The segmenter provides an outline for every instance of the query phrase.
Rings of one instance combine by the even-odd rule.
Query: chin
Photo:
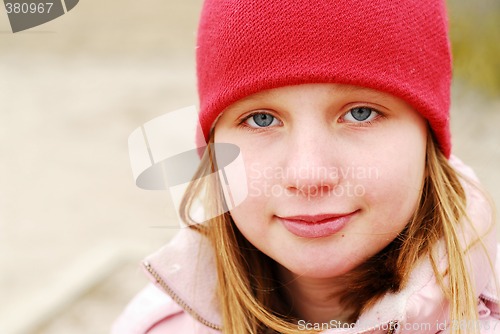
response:
[[[346,265],[340,266],[331,262],[325,263],[322,261],[310,261],[307,263],[289,263],[283,266],[294,275],[306,278],[323,279],[339,277],[347,273],[354,268],[354,266]]]

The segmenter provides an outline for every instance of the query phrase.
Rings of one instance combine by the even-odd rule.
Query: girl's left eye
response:
[[[360,123],[369,122],[376,118],[379,114],[377,111],[369,107],[356,107],[351,109],[342,117],[343,121],[354,123]]]
[[[279,120],[270,114],[261,112],[262,113],[256,113],[249,116],[244,119],[243,123],[244,123],[250,127],[255,128],[264,128],[272,126],[279,125],[280,124]]]

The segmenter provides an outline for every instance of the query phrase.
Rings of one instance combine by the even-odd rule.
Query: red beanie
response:
[[[224,109],[236,101],[256,92],[277,87],[307,83],[338,83],[362,86],[386,92],[405,100],[427,119],[443,153],[449,158],[451,149],[449,121],[451,62],[446,12],[444,2],[440,0],[263,0],[205,0],[198,31],[197,64],[198,86],[200,102],[200,123],[206,140],[215,120]]]

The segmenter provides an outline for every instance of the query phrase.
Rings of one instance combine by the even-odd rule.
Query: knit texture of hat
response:
[[[451,63],[447,18],[444,2],[440,0],[280,0],[205,0],[198,32],[197,57],[197,71],[200,106],[199,120],[206,141],[214,122],[222,111],[233,103],[256,92],[277,87],[307,83],[338,83],[362,86],[386,92],[405,100],[427,119],[443,153],[449,158],[451,148],[449,122]]]

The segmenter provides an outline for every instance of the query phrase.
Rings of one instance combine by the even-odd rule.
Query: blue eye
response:
[[[350,122],[358,123],[363,122],[368,122],[372,120],[379,115],[379,113],[373,109],[368,107],[357,107],[350,109],[350,111],[343,116],[344,120]]]
[[[251,127],[257,128],[258,127],[263,128],[268,127],[271,125],[277,125],[278,121],[275,117],[267,113],[255,113],[257,114],[250,115],[245,121],[245,123]]]

